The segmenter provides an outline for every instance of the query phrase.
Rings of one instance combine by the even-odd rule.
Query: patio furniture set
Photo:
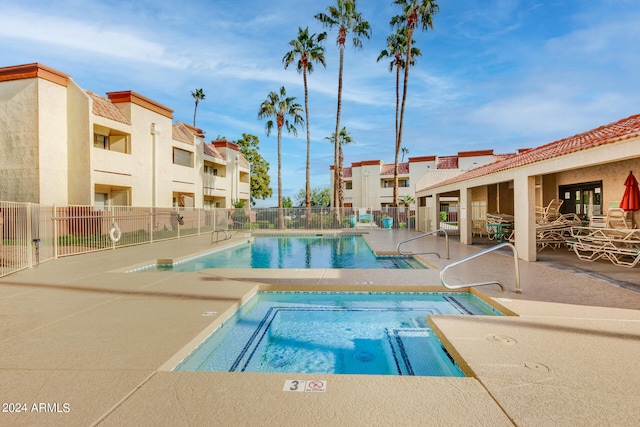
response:
[[[580,259],[588,261],[594,261],[602,258],[607,259],[611,262],[616,265],[627,267],[635,267],[640,261],[640,230],[634,229],[622,229],[579,227],[572,227],[571,232],[573,241],[568,244]]]
[[[579,259],[587,261],[594,261],[600,259],[606,259],[616,265],[626,267],[634,267],[640,263],[640,230],[634,228],[623,209],[610,207],[606,216],[595,216],[590,219],[588,226],[575,214],[560,214],[559,209],[563,201],[552,200],[546,208],[537,208],[536,233],[536,243],[538,251],[548,248],[556,250],[562,247],[567,247],[575,252]],[[506,237],[512,244],[515,240],[515,233],[513,229],[513,216],[501,214],[487,213],[487,234],[489,239],[502,241]]]

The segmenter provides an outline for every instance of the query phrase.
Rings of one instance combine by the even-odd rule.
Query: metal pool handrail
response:
[[[217,243],[220,241],[229,240],[232,236],[232,235],[231,231],[223,229],[218,229],[220,230],[214,230],[211,234],[211,244]],[[220,240],[220,233],[224,233],[224,238]],[[214,242],[214,234],[216,238]]]
[[[397,252],[402,255],[430,254],[434,254],[441,258],[440,254],[437,252],[403,252],[400,250],[400,246],[408,242],[427,236],[442,232],[445,234],[446,250],[446,259],[449,259],[449,240],[447,231],[444,229],[437,229],[439,230],[432,231],[403,241],[397,244]]]
[[[446,266],[440,271],[440,278],[441,284],[448,289],[458,289],[462,288],[480,286],[496,284],[500,286],[502,293],[505,290],[503,285],[497,280],[493,281],[473,283],[462,285],[450,285],[445,282],[444,275],[447,269],[461,264],[465,262],[501,248],[504,247],[508,247],[512,249],[514,259],[515,275],[516,284],[515,291],[517,293],[521,293],[519,267],[517,250],[511,243],[503,243],[478,253],[456,261]]]

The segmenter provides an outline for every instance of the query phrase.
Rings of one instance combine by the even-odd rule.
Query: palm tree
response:
[[[285,69],[298,58],[297,67],[297,71],[303,73],[303,78],[305,98],[305,113],[307,141],[306,162],[305,205],[308,209],[311,205],[310,170],[310,147],[311,143],[310,134],[308,94],[307,75],[312,73],[314,69],[313,62],[321,63],[326,68],[326,63],[324,55],[324,47],[319,44],[328,36],[325,32],[309,35],[308,27],[303,30],[300,26],[298,36],[289,43],[293,47],[291,51],[287,52],[283,58]],[[309,212],[307,215],[307,221],[311,220]]]
[[[194,118],[193,125],[196,126],[196,115],[198,106],[200,101],[205,99],[205,93],[204,93],[202,88],[198,89],[195,89],[197,90],[191,92],[192,97],[195,99]]]
[[[415,199],[410,195],[406,195],[399,199],[399,203],[402,205],[406,207],[407,207],[411,206],[409,205],[415,202]]]
[[[415,199],[410,195],[406,195],[399,199],[399,204],[405,207],[405,212],[404,221],[408,223],[410,211],[408,209],[411,204],[415,203]]]
[[[343,170],[343,164],[344,158],[343,153],[342,146],[348,144],[355,142],[344,126],[340,131],[338,141],[338,158],[337,167],[339,171],[339,178],[342,182],[344,177]],[[344,202],[344,189],[341,185],[338,190],[339,191],[338,196],[339,206],[343,206]],[[324,138],[328,140],[335,145],[335,133],[328,137]]]
[[[338,29],[337,43],[340,53],[338,84],[338,93],[336,123],[334,135],[339,135],[342,94],[342,81],[344,58],[344,50],[347,37],[349,32],[353,33],[353,37],[352,41],[355,48],[362,48],[362,42],[361,37],[370,38],[371,32],[371,28],[368,22],[363,20],[361,14],[357,12],[356,5],[356,0],[336,0],[336,5],[327,7],[328,14],[322,13],[316,14],[315,18],[321,22],[323,26],[331,28],[337,25]],[[342,207],[339,203],[338,194],[342,185],[340,178],[340,171],[338,166],[339,158],[339,148],[340,144],[334,144],[334,165],[336,165],[334,172],[334,181],[333,202],[334,208]],[[339,214],[336,210],[336,219],[339,220]]]
[[[378,63],[381,59],[391,57],[392,59],[388,66],[391,73],[396,67],[396,99],[395,122],[395,147],[394,151],[395,155],[394,166],[394,183],[393,204],[397,206],[398,188],[398,157],[400,148],[398,131],[399,129],[399,116],[400,98],[399,94],[400,78],[400,71],[405,65],[404,55],[406,54],[408,42],[407,35],[407,27],[399,27],[394,34],[387,37],[387,49],[382,50],[377,59]],[[414,57],[422,55],[418,48],[412,47],[411,61],[410,65],[415,65]]]
[[[295,126],[303,123],[304,121],[300,114],[302,108],[300,104],[296,102],[296,97],[287,97],[285,87],[281,86],[279,93],[273,91],[269,93],[265,101],[261,103],[258,114],[259,119],[271,118],[275,118],[275,124],[277,128],[278,184],[278,228],[284,228],[281,169],[281,147],[282,127],[285,126],[288,133],[292,133],[297,137],[297,130]],[[274,121],[270,119],[266,122],[265,128],[268,137],[274,126]],[[288,115],[293,120],[292,124],[286,116]]]
[[[405,147],[403,147],[401,148],[402,154],[402,158],[401,162],[404,162],[404,156],[409,153],[409,149]]]
[[[411,45],[414,30],[419,23],[423,31],[433,28],[432,16],[440,10],[435,0],[394,0],[394,4],[401,6],[402,10],[402,14],[392,18],[390,22],[392,26],[407,27],[407,48],[405,53],[406,59],[405,63],[412,64],[412,50]],[[404,67],[404,82],[397,142],[396,143],[396,151],[401,145],[407,89],[408,85],[409,67]],[[394,200],[393,204],[397,206],[397,178],[394,183]]]

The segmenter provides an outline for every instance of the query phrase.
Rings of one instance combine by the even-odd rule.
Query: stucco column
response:
[[[150,132],[152,136],[152,148],[151,152],[152,158],[152,207],[156,208],[157,204],[157,186],[158,188],[157,179],[158,179],[157,174],[157,135],[159,135],[159,129],[155,123],[151,123],[150,128]]]
[[[427,231],[432,231],[440,229],[440,197],[439,193],[436,193],[433,198],[434,200],[434,205],[432,209],[432,214],[433,212],[432,219],[431,228]]]
[[[528,176],[524,175],[517,175],[514,180],[514,214],[515,220],[514,224],[515,234],[515,244],[519,258],[528,261],[536,261],[535,210],[535,176]]]
[[[471,189],[464,187],[460,189],[459,203],[458,222],[461,243],[468,245],[472,244],[472,222],[471,207],[472,193]]]

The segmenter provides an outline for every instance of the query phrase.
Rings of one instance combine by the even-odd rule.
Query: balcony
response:
[[[227,195],[229,186],[229,180],[225,177],[203,174],[203,196],[224,197]]]

